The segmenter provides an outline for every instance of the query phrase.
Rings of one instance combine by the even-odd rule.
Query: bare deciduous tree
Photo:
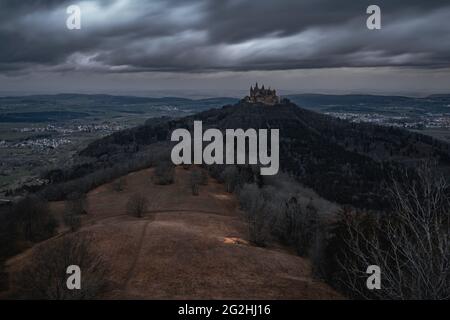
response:
[[[126,179],[123,177],[120,178],[115,180],[112,184],[113,190],[117,192],[121,192],[125,190],[126,186]]]
[[[129,215],[140,218],[147,209],[148,205],[148,201],[146,197],[144,195],[140,194],[134,194],[128,201],[126,206],[127,212]]]
[[[199,194],[199,186],[201,182],[201,178],[202,179],[200,170],[196,168],[194,168],[191,170],[190,177],[190,184],[192,192],[193,195],[196,196]]]
[[[310,202],[306,208],[302,210],[299,205],[294,205],[293,208],[286,208],[294,211],[293,215],[294,219],[293,221],[294,225],[293,241],[298,254],[301,256],[305,256],[309,254],[309,251],[313,242],[318,231],[320,222],[318,216],[317,209]]]
[[[436,174],[429,165],[425,165],[418,170],[418,177],[412,183],[401,183],[393,181],[390,192],[393,209],[391,213],[378,217],[369,231],[351,218],[347,220],[347,227],[348,237],[346,241],[346,250],[340,259],[340,264],[346,275],[345,284],[359,296],[367,298],[394,299],[450,299],[450,275],[449,218],[450,206],[447,186],[445,180]],[[381,290],[370,291],[365,289],[366,269],[368,265],[377,265],[381,268],[382,284]]]
[[[36,196],[28,196],[17,203],[13,208],[14,226],[12,227],[17,228],[20,238],[26,241],[38,242],[46,239],[53,235],[57,226],[57,222],[51,213],[47,202]]]
[[[66,209],[67,211],[71,211],[73,214],[78,215],[87,214],[88,204],[86,196],[86,194],[82,193],[75,192],[70,194],[67,198],[66,203]]]
[[[173,183],[174,181],[174,173],[175,169],[173,164],[169,161],[160,161],[157,165],[154,172],[154,176],[153,178],[155,183],[159,185],[168,185]]]
[[[277,208],[269,202],[266,201],[258,188],[255,184],[245,184],[241,190],[240,195],[240,203],[245,212],[245,217],[247,221],[248,227],[249,240],[257,246],[265,246],[268,236],[270,232],[269,228],[270,218],[273,210]]]
[[[81,215],[86,214],[87,212],[87,202],[85,194],[75,193],[71,193],[67,198],[65,205],[65,209],[64,213],[63,218],[65,225],[69,227],[70,231],[74,232],[78,230],[81,226]]]
[[[17,293],[19,298],[32,299],[48,299],[52,300],[79,299],[92,299],[98,297],[106,285],[106,267],[104,262],[98,254],[92,251],[90,244],[92,241],[92,236],[76,234],[78,235],[69,235],[62,238],[52,240],[44,245],[35,248],[30,260],[26,263],[18,273],[13,275],[12,283],[12,287]],[[68,275],[66,273],[67,267],[71,265],[75,265],[79,266],[82,272],[81,285],[81,289],[77,290],[69,290],[66,283]]]
[[[239,172],[236,166],[227,166],[220,175],[225,183],[227,192],[228,192],[232,193],[235,189],[238,184],[239,180]]]
[[[204,170],[200,170],[200,184],[203,185],[207,185],[208,183],[208,175],[207,171],[203,169]]]
[[[69,210],[66,210],[64,213],[63,218],[64,224],[69,228],[71,232],[74,232],[80,229],[81,227],[81,218],[79,215],[75,214]]]

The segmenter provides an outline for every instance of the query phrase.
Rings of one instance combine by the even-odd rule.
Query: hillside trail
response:
[[[103,258],[109,270],[107,278],[111,288],[100,298],[113,299],[341,299],[340,295],[323,283],[313,279],[309,262],[277,245],[270,245],[264,248],[254,246],[248,242],[248,227],[234,195],[227,193],[223,185],[212,179],[205,185],[200,186],[199,195],[193,197],[190,186],[190,171],[179,167],[175,171],[175,183],[165,186],[156,185],[152,182],[153,168],[131,173],[124,177],[126,183],[123,192],[114,191],[113,182],[99,187],[88,193],[88,214],[83,217],[83,226],[79,232],[93,234],[92,249]],[[126,215],[126,202],[137,192],[147,198],[149,206],[141,219]],[[9,272],[14,272],[36,247],[8,261]],[[64,208],[64,202],[53,202],[50,207],[60,219]]]
[[[135,251],[133,259],[130,267],[128,272],[127,272],[123,286],[123,290],[127,291],[129,284],[129,283],[132,278],[138,262],[138,260],[141,254],[142,249],[146,231],[148,226],[151,221],[149,220],[144,224],[142,228],[142,232],[139,239],[139,243],[136,250]]]

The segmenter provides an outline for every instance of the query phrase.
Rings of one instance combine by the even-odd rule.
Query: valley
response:
[[[76,165],[74,155],[93,141],[121,130],[143,124],[147,119],[157,117],[168,117],[187,115],[206,109],[217,107],[235,99],[224,98],[195,100],[176,98],[148,98],[95,95],[79,95],[61,94],[49,96],[0,97],[0,197],[8,197],[10,191],[18,188],[38,186],[46,182],[39,177],[47,171],[52,169]]]

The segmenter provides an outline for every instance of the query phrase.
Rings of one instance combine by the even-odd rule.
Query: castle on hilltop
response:
[[[264,88],[264,84],[261,88],[258,87],[258,83],[256,83],[255,88],[251,87],[250,90],[250,95],[245,97],[243,100],[245,103],[270,105],[272,106],[280,103],[280,99],[277,95],[275,90],[271,90],[270,87],[267,89]]]

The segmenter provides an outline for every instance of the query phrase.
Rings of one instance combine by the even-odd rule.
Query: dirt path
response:
[[[137,265],[137,263],[141,255],[141,253],[145,236],[146,231],[148,226],[151,222],[151,220],[147,221],[146,221],[142,228],[142,231],[140,236],[138,245],[135,253],[134,254],[133,260],[130,267],[128,272],[127,272],[123,286],[123,290],[127,291],[130,281],[132,278]]]

